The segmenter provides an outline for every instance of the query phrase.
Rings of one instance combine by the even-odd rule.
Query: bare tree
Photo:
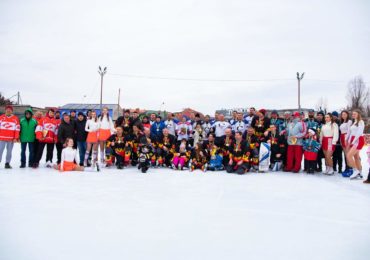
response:
[[[10,100],[5,98],[2,94],[1,92],[0,94],[0,106],[4,106],[7,105],[12,104],[14,103]]]
[[[349,82],[348,87],[347,94],[348,108],[349,110],[358,109],[365,114],[368,112],[369,107],[370,95],[370,91],[369,87],[366,87],[366,85],[364,81],[361,76],[358,76]]]

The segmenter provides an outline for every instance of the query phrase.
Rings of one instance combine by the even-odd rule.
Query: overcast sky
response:
[[[326,98],[330,109],[338,109],[344,106],[347,82],[356,75],[362,75],[366,82],[370,82],[370,1],[362,0],[316,0],[308,1],[286,0],[267,1],[227,0],[180,1],[172,0],[126,0],[82,1],[0,0],[0,91],[8,98],[20,90],[23,102],[35,106],[59,106],[69,103],[93,102],[98,103],[100,99],[100,80],[96,69],[100,65],[108,67],[108,73],[104,79],[103,103],[117,103],[118,88],[122,88],[121,107],[159,109],[163,101],[167,110],[177,111],[185,107],[190,107],[210,114],[220,107],[297,108],[297,71],[306,73],[302,83],[302,107],[314,108],[320,97]],[[146,79],[126,77],[121,74],[191,79],[238,80],[262,80],[258,81],[201,81]]]

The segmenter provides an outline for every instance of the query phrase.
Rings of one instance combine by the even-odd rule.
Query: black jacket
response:
[[[78,120],[75,121],[76,129],[75,127],[76,133],[76,141],[81,142],[86,142],[87,137],[88,133],[88,132],[85,131],[86,121],[85,117],[82,121]]]
[[[58,134],[58,142],[64,144],[67,138],[75,138],[75,124],[71,122],[68,125],[63,119],[62,122],[60,126],[59,125]]]

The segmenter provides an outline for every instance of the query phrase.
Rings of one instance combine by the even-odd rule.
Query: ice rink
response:
[[[13,153],[12,170],[4,170],[4,161],[0,168],[0,259],[4,260],[115,259],[302,259],[344,260],[370,259],[370,185],[365,185],[359,180],[351,181],[338,174],[332,176],[285,173],[250,173],[242,176],[230,175],[225,172],[181,172],[168,169],[150,169],[146,175],[133,168],[121,170],[104,169],[100,172],[62,173],[48,168],[32,169],[19,169],[19,143]],[[367,176],[368,169],[365,148],[362,152],[363,162],[363,174]]]

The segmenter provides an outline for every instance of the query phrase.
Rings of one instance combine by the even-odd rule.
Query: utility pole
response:
[[[298,88],[298,109],[300,114],[301,112],[301,102],[300,87],[300,83],[304,76],[304,72],[300,75],[299,76],[299,72],[297,72]]]
[[[105,69],[103,71],[100,65],[99,68],[98,72],[101,77],[101,87],[100,102],[100,115],[102,112],[102,104],[103,88],[103,78],[104,76],[107,72],[107,67],[103,68]]]

